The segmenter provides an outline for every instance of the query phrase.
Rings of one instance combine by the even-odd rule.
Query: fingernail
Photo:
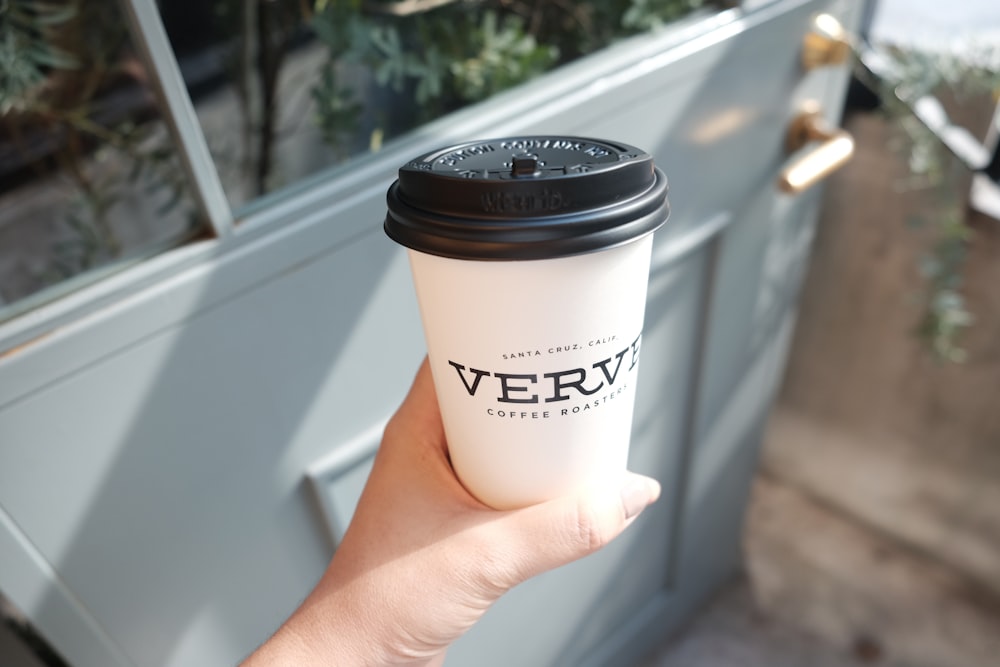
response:
[[[629,473],[621,489],[621,496],[625,512],[626,519],[631,519],[637,515],[657,498],[659,494],[659,484],[653,479],[643,476]]]

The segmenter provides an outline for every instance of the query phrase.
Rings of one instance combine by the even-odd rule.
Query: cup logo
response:
[[[460,382],[469,396],[490,399],[500,404],[554,404],[552,414],[559,416],[566,416],[588,410],[620,394],[626,387],[626,378],[638,365],[641,337],[641,333],[633,342],[613,355],[593,362],[589,367],[577,367],[548,372],[524,373],[511,373],[498,370],[483,370],[449,359],[448,364],[455,370],[454,381]],[[571,403],[574,399],[587,399],[580,405]],[[589,398],[603,391],[603,395],[596,400]]]

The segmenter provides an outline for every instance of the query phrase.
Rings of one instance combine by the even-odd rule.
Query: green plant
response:
[[[960,343],[963,332],[974,323],[974,315],[969,311],[963,293],[963,273],[970,243],[974,241],[972,231],[965,223],[965,202],[957,194],[967,169],[947,148],[938,136],[914,115],[911,104],[923,96],[944,94],[961,102],[979,96],[996,94],[1000,89],[1000,48],[989,46],[960,55],[897,49],[892,52],[898,67],[898,77],[881,84],[883,107],[891,122],[902,134],[911,176],[904,187],[925,193],[928,204],[922,213],[909,221],[911,226],[929,230],[931,240],[920,262],[919,270],[926,283],[918,300],[923,310],[917,330],[937,358],[952,362],[963,362],[967,353]]]
[[[524,18],[512,14],[500,15],[496,10],[486,10],[478,14],[455,13],[448,22],[428,16],[416,17],[416,40],[406,39],[396,25],[382,25],[372,28],[371,40],[374,50],[372,58],[376,81],[399,92],[412,88],[416,105],[422,109],[422,116],[435,115],[463,104],[481,100],[546,71],[557,61],[558,51],[555,47],[540,46],[532,35],[527,33]]]
[[[337,150],[341,143],[354,137],[361,116],[370,110],[364,108],[363,93],[342,82],[343,67],[362,66],[371,72],[375,85],[407,99],[408,115],[394,127],[378,127],[376,134],[389,136],[532,79],[558,65],[605,46],[622,37],[652,29],[709,3],[705,0],[606,0],[574,3],[563,0],[484,0],[446,3],[415,15],[400,16],[366,11],[366,4],[358,0],[317,0],[311,19],[312,30],[327,49],[328,58],[321,68],[311,93],[317,106],[317,122],[326,141]]]
[[[0,140],[24,160],[24,168],[39,177],[71,185],[60,219],[68,236],[53,239],[46,269],[36,277],[42,287],[121,256],[127,250],[113,222],[126,203],[137,196],[159,202],[158,214],[173,210],[182,203],[187,186],[166,134],[149,120],[150,97],[136,82],[142,75],[129,49],[127,32],[113,3],[92,3],[79,0],[0,0]],[[134,108],[123,110],[122,99],[131,100]],[[49,147],[39,154],[39,145]]]
[[[353,89],[342,82],[341,70],[345,62],[358,62],[368,49],[369,32],[360,15],[360,2],[356,0],[319,0],[310,22],[314,33],[327,50],[327,56],[319,69],[316,82],[310,92],[316,107],[316,122],[326,143],[335,149],[342,146],[353,137],[357,130],[363,109]],[[341,151],[341,158],[347,158],[347,151]]]
[[[953,205],[946,208],[936,222],[938,235],[936,240],[926,254],[921,264],[921,273],[927,281],[927,292],[924,298],[924,311],[918,330],[938,358],[954,362],[963,362],[966,358],[966,353],[959,343],[960,334],[973,323],[974,318],[968,310],[962,294],[962,273],[968,250],[968,245],[972,240],[972,232],[964,222],[959,208]]]
[[[76,3],[59,3],[0,0],[0,117],[14,111],[28,110],[37,98],[41,85],[46,80],[46,71],[51,68],[67,70],[77,69],[81,63],[73,54],[52,44],[49,36],[53,30],[79,16]]]
[[[558,59],[558,48],[554,46],[540,46],[533,35],[527,33],[524,20],[517,16],[507,16],[501,19],[496,12],[491,11],[484,13],[478,30],[471,32],[471,42],[466,49],[472,54],[465,58],[456,57],[450,64],[449,71],[454,80],[455,93],[460,99],[468,101],[479,101],[531,78],[547,70]]]
[[[688,0],[684,1],[672,0],[630,0],[629,6],[621,16],[621,23],[624,28],[639,31],[653,29],[661,26],[668,22],[675,20],[699,8],[706,3],[702,0]]]

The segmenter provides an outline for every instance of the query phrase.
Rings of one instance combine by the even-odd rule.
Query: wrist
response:
[[[240,667],[324,667],[335,666],[368,667],[440,667],[444,663],[445,649],[427,655],[420,655],[423,651],[407,645],[391,630],[400,628],[402,637],[407,635],[394,618],[394,603],[373,591],[367,591],[356,585],[335,586],[330,582],[322,582],[266,644]]]
[[[367,623],[362,623],[357,614],[336,593],[318,596],[315,590],[274,634],[242,663],[240,667],[327,667],[333,665],[346,665],[361,667],[382,667],[388,664],[373,652],[379,642],[366,633]]]

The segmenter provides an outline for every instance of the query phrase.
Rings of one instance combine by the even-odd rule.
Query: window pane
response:
[[[561,0],[268,0],[173,0],[161,3],[161,13],[227,193],[234,208],[350,157],[379,149],[383,143],[437,117],[483,99],[623,37],[657,27],[711,3],[707,0],[594,0],[586,3]]]
[[[147,73],[134,51],[119,4],[113,0],[21,0],[0,3],[0,320],[7,319],[32,306],[137,259],[190,238],[198,229],[198,216],[165,126],[161,121]]]

